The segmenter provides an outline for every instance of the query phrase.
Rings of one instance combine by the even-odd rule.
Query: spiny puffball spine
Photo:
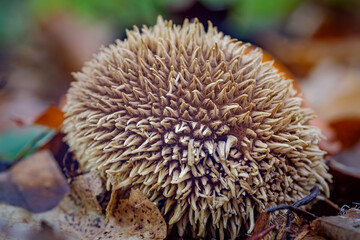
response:
[[[67,117],[64,123],[65,138],[84,171],[97,170],[106,178],[108,188],[127,190],[134,187],[138,188],[153,202],[165,201],[160,210],[168,222],[169,232],[175,224],[181,237],[189,231],[193,237],[213,236],[222,239],[227,235],[234,239],[241,231],[253,229],[256,215],[264,210],[266,205],[291,204],[307,195],[314,185],[318,185],[327,196],[329,192],[327,183],[330,179],[323,157],[324,153],[317,147],[322,134],[308,123],[314,116],[313,112],[301,107],[301,98],[297,97],[291,81],[287,80],[270,62],[262,62],[262,50],[224,35],[209,23],[208,31],[196,20],[192,24],[186,20],[181,27],[159,18],[154,28],[143,27],[141,31],[137,28],[127,32],[127,38],[101,50],[79,73],[74,74],[75,79],[67,95],[67,103],[64,109]]]

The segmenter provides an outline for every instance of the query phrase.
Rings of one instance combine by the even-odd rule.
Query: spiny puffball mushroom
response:
[[[241,232],[253,230],[255,218],[268,205],[291,204],[307,195],[316,184],[326,195],[330,194],[327,183],[330,179],[323,157],[325,153],[318,148],[321,132],[308,122],[315,117],[312,111],[301,107],[302,100],[293,88],[292,82],[276,69],[271,61],[264,62],[261,49],[231,38],[218,31],[209,21],[208,31],[196,19],[193,24],[186,20],[181,27],[160,18],[152,29],[144,26],[141,31],[136,27],[127,33],[127,39],[102,49],[90,62],[86,63],[81,72],[74,74],[76,81],[72,83],[67,95],[67,103],[64,109],[67,117],[64,123],[65,139],[78,160],[83,171],[95,170],[100,172],[107,181],[108,188],[127,190],[134,187],[139,189],[154,203],[164,202],[158,205],[171,230],[176,224],[179,236],[189,233],[194,237],[214,236],[223,239],[226,235],[233,239]]]

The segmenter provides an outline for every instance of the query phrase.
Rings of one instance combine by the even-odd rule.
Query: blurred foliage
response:
[[[30,16],[30,14],[28,6],[29,2],[20,0],[13,0],[11,1],[1,1],[0,4],[0,46],[3,45],[7,46],[9,44],[13,42],[17,42],[19,40],[23,38],[26,33],[30,23],[28,20]]]
[[[162,15],[166,18],[178,19],[174,16],[180,7],[182,12],[187,10],[183,8],[189,8],[197,1],[195,0],[107,0],[103,1],[97,0],[31,0],[25,1],[19,0],[0,1],[0,45],[14,45],[21,40],[26,33],[33,22],[40,19],[45,21],[58,14],[64,12],[71,12],[77,16],[90,19],[97,21],[104,21],[109,23],[121,32],[126,28],[130,28],[134,25],[140,25],[144,24],[151,25],[155,23],[157,15]],[[282,25],[285,18],[300,4],[307,2],[314,2],[352,11],[356,11],[360,6],[360,1],[356,0],[309,0],[305,1],[299,0],[197,0],[199,2],[212,11],[227,10],[227,15],[226,24],[236,36],[241,37],[255,33],[269,27],[276,28]],[[212,15],[207,16],[212,21]]]
[[[139,1],[117,0],[108,0],[104,1],[94,0],[54,0],[50,1],[44,0],[32,0],[31,3],[32,12],[34,12],[36,16],[44,17],[48,17],[49,15],[53,15],[60,11],[69,10],[76,14],[100,20],[109,21],[116,23],[123,27],[127,27],[134,24],[145,23],[154,23],[158,14],[162,14],[163,12],[164,5],[172,0],[145,0]]]
[[[299,5],[303,0],[240,0],[236,2],[234,7],[231,11],[230,17],[237,28],[243,33],[251,33],[260,29],[267,27],[273,27],[281,23],[281,21]]]
[[[20,40],[34,19],[39,19],[46,20],[57,14],[65,11],[74,13],[75,15],[99,21],[105,21],[110,23],[120,30],[137,25],[146,24],[151,25],[155,23],[157,15],[161,14],[166,18],[171,18],[169,9],[176,12],[176,6],[184,5],[184,1],[180,0],[143,0],[139,1],[117,0],[108,0],[104,1],[94,0],[31,0],[27,1],[15,0],[13,1],[2,1],[0,8],[0,44],[9,44]],[[269,25],[269,23],[276,24],[300,2],[300,0],[225,0],[221,1],[217,0],[199,0],[202,4],[213,11],[229,9],[231,25],[237,29],[241,28],[243,32]],[[187,1],[191,5],[194,1],[189,0]],[[212,16],[209,16],[210,21]]]
[[[8,130],[0,134],[0,162],[4,162],[7,163],[18,160],[28,155],[49,141],[54,135],[55,131],[46,127],[36,125],[32,126],[23,128]]]

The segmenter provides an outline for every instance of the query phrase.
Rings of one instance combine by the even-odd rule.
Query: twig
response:
[[[318,187],[316,185],[311,191],[309,195],[300,200],[294,204],[292,205],[295,207],[297,207],[305,205],[313,201],[320,193],[320,191]]]
[[[308,217],[309,219],[313,219],[317,218],[317,216],[308,212],[298,208],[299,207],[303,205],[305,205],[313,201],[318,196],[320,192],[319,188],[316,185],[311,191],[309,195],[298,201],[292,205],[281,205],[266,209],[265,212],[270,212],[285,209],[291,210],[286,213],[287,218],[286,219],[286,230],[284,235],[283,238],[288,239],[289,237],[288,233],[291,221],[291,212],[292,211],[296,213],[305,217]]]
[[[303,210],[292,205],[279,205],[274,207],[266,209],[265,212],[269,213],[272,212],[285,209],[291,210],[293,212],[297,213],[297,214],[307,218],[310,220],[312,220],[317,218],[319,217],[305,210]]]
[[[335,203],[332,201],[326,198],[322,198],[324,199],[320,199],[322,200],[329,205],[338,211],[340,211],[340,207]]]
[[[320,191],[318,187],[316,186],[314,186],[314,187],[311,191],[309,195],[300,200],[294,204],[292,205],[295,207],[299,207],[309,203],[314,200],[315,200],[318,195],[319,195]],[[290,227],[291,221],[291,214],[289,210],[287,213],[287,217],[286,228],[287,230],[285,234],[286,239],[288,239],[288,231]]]
[[[258,240],[262,239],[268,234],[275,228],[277,227],[277,224],[275,224],[271,226],[258,233],[247,238],[246,240]]]

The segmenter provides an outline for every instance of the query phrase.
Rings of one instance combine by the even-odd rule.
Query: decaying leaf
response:
[[[319,218],[313,221],[313,225],[314,229],[332,239],[340,240],[355,239],[360,239],[360,209],[351,209],[343,216],[332,216]]]
[[[62,124],[62,123],[64,120],[64,116],[63,112],[57,107],[55,106],[51,106],[39,116],[37,118],[35,121],[35,124],[46,126],[57,129],[59,129]]]
[[[42,150],[21,161],[9,170],[0,174],[0,201],[2,201],[13,205],[22,207],[32,212],[38,213],[49,210],[54,207],[60,202],[64,195],[68,192],[69,188],[66,180],[62,174],[51,153],[47,150]]]
[[[253,235],[257,234],[261,232],[270,226],[270,214],[263,212],[258,217],[255,223],[255,226],[251,234],[252,235]]]
[[[98,213],[102,214],[102,209],[98,201],[97,200],[97,196],[99,196],[104,193],[104,189],[103,183],[100,177],[97,173],[93,172],[90,172],[74,179],[72,186],[73,194],[75,194],[79,197],[82,204],[86,209],[91,209]]]
[[[276,223],[275,225],[273,225],[256,234],[254,234],[250,237],[245,240],[258,240],[267,238],[271,238],[270,237],[268,234],[272,231],[277,227]]]
[[[163,239],[166,237],[167,227],[165,222],[160,212],[156,206],[137,189],[135,190],[132,189],[130,193],[129,199],[120,199],[121,196],[119,191],[113,191],[107,210],[107,217],[109,221],[120,226],[122,231],[120,231],[114,236],[120,236],[126,239]]]
[[[32,214],[23,209],[10,206],[3,204],[0,208],[0,225],[5,225],[1,229],[9,229],[8,233],[0,232],[0,237],[6,235],[6,239],[31,239],[25,237],[41,230],[41,225],[44,221],[53,229],[54,234],[61,233],[64,238],[68,240],[77,239],[86,239],[90,240],[101,239],[164,239],[166,236],[166,224],[157,207],[138,190],[131,190],[130,195],[128,199],[121,199],[117,190],[113,192],[108,206],[106,215],[102,213],[102,208],[97,199],[98,195],[103,194],[102,179],[95,173],[92,172],[76,177],[72,183],[70,193],[66,195],[59,205],[51,211],[39,214]],[[14,228],[22,231],[21,236],[14,233]]]
[[[297,235],[294,239],[295,240],[326,240],[328,239],[320,235],[319,234],[318,232],[313,230],[309,227],[310,228],[305,229]]]

